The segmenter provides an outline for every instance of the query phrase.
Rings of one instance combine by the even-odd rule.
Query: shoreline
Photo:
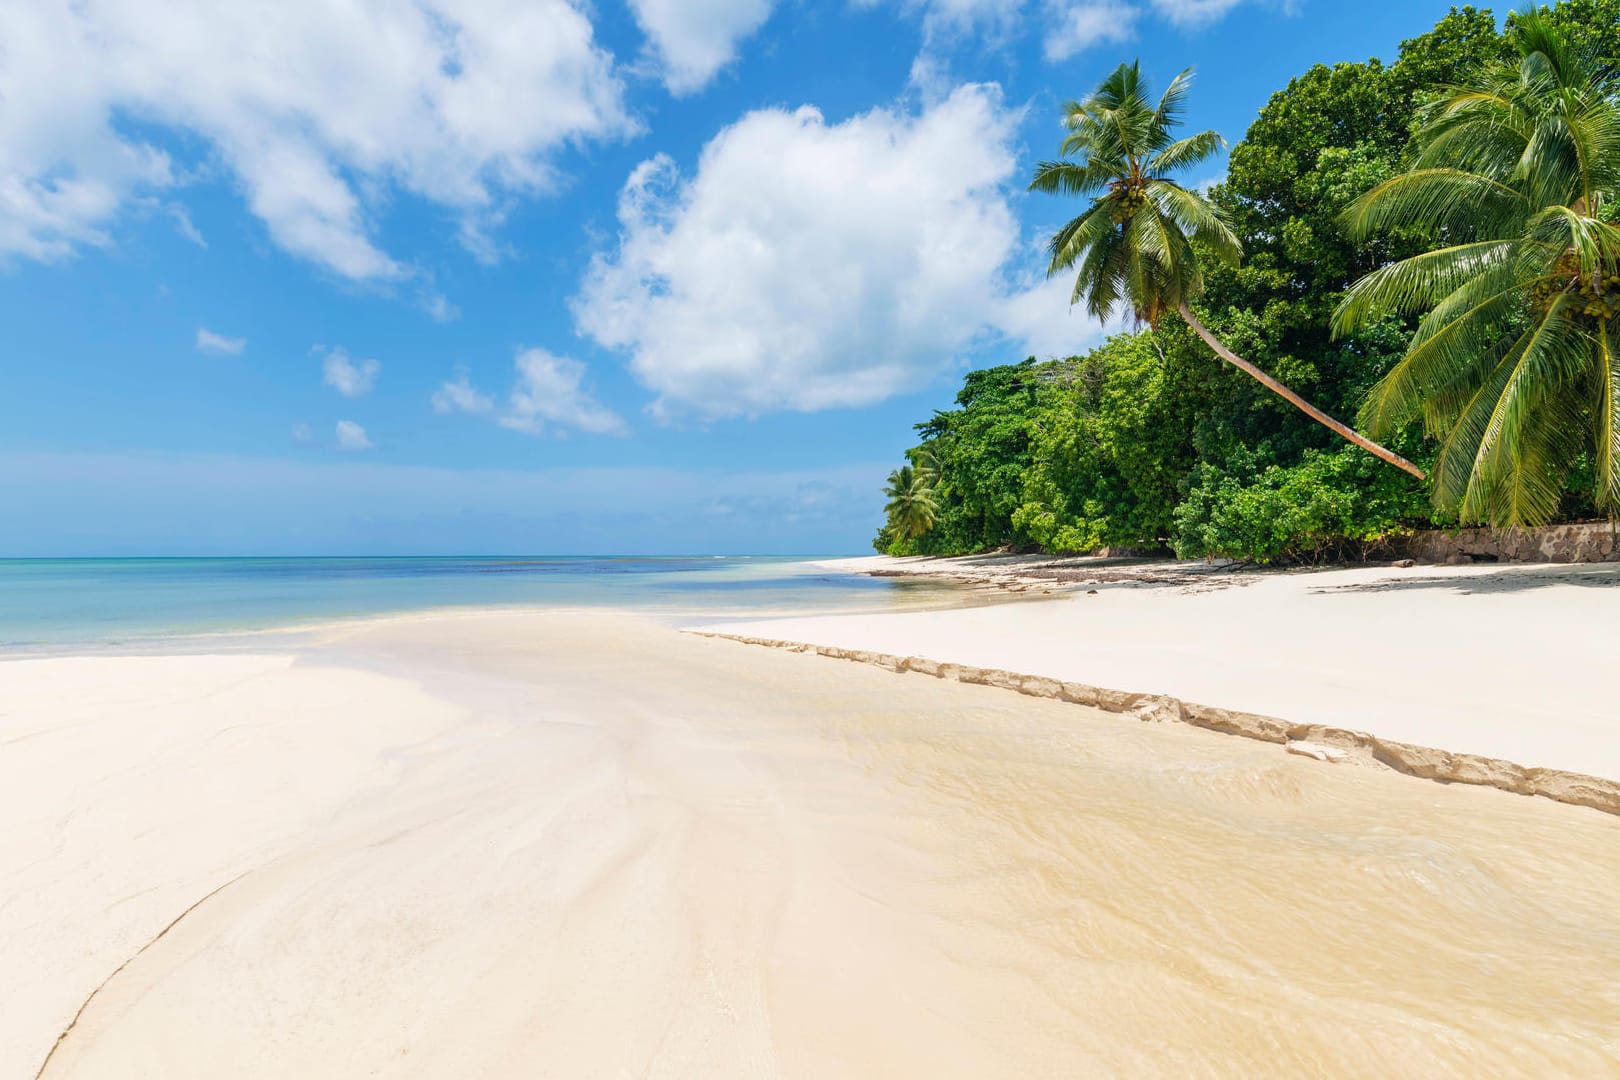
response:
[[[1291,723],[1285,719],[1191,702],[1163,694],[1061,681],[1046,676],[789,640],[756,637],[690,629],[696,635],[751,645],[862,663],[896,674],[915,673],[947,681],[995,687],[1027,696],[1094,708],[1152,723],[1174,723],[1280,746],[1286,752],[1321,762],[1382,768],[1423,780],[1490,787],[1518,795],[1535,796],[1620,816],[1620,781],[1577,772],[1546,768],[1380,738],[1368,732],[1313,724]]]
[[[148,654],[156,650],[206,648],[238,641],[251,642],[385,620],[438,614],[472,616],[484,614],[621,613],[654,619],[676,626],[699,620],[723,621],[798,615],[822,615],[889,607],[908,610],[934,610],[1004,600],[1002,592],[938,579],[924,584],[935,587],[905,591],[863,586],[854,596],[816,595],[815,587],[805,588],[797,579],[860,578],[837,570],[829,572],[827,558],[728,557],[729,565],[779,571],[768,583],[781,591],[763,600],[748,592],[728,593],[724,582],[714,587],[695,577],[686,591],[672,590],[650,598],[610,588],[587,600],[577,596],[578,581],[561,580],[562,595],[488,599],[471,595],[452,599],[385,600],[338,611],[279,612],[249,611],[223,618],[192,613],[179,623],[96,628],[48,626],[46,635],[0,641],[0,662],[17,657]],[[27,623],[20,628],[0,624],[0,631],[27,635]],[[255,562],[251,559],[220,558],[221,563]],[[172,560],[111,560],[122,564]]]
[[[1255,739],[1319,761],[1386,769],[1433,781],[1484,786],[1620,814],[1620,766],[1603,678],[1608,612],[1593,597],[1620,584],[1620,568],[1611,564],[1395,565],[1230,572],[1224,567],[1156,560],[995,555],[948,559],[868,557],[821,564],[847,572],[968,582],[1018,593],[1051,590],[1053,602],[1028,607],[1018,616],[941,615],[926,626],[904,616],[763,620],[743,626],[694,628],[743,642],[852,660],[890,670],[972,682]],[[1436,642],[1414,642],[1411,651],[1388,648],[1402,625],[1421,615],[1441,618]],[[1503,646],[1515,636],[1546,639],[1502,665],[1481,667],[1476,643]]]
[[[1055,591],[1079,586],[1128,583],[1184,585],[1191,588],[1207,582],[1218,588],[1225,578],[1236,573],[1276,573],[1227,561],[1213,562],[1183,561],[1153,556],[1059,556],[1039,554],[1023,555],[998,553],[964,556],[863,556],[815,561],[814,565],[830,570],[872,577],[946,582],[969,587],[989,588],[1012,594],[1027,593],[1032,590]]]

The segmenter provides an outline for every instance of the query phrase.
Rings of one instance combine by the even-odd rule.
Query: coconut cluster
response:
[[[1583,274],[1572,257],[1566,255],[1558,264],[1552,276],[1536,284],[1530,291],[1530,300],[1536,310],[1546,312],[1561,297],[1571,298],[1574,313],[1595,319],[1605,319],[1620,316],[1620,272],[1602,272],[1595,274]]]
[[[1144,186],[1132,185],[1123,188],[1118,195],[1112,211],[1112,220],[1117,225],[1122,225],[1132,219],[1146,204],[1148,200]]]

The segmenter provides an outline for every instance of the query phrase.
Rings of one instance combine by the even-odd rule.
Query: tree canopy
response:
[[[1366,551],[1402,529],[1455,524],[1460,507],[1433,502],[1434,487],[1371,459],[1229,366],[1215,363],[1190,328],[1168,319],[1077,356],[1012,364],[970,373],[955,405],[917,426],[920,441],[937,463],[935,527],[911,542],[880,535],[879,548],[896,552],[954,553],[1008,546],[1079,552],[1101,546],[1168,547],[1183,555],[1307,559]],[[1521,16],[1510,17],[1502,31],[1489,11],[1459,6],[1427,32],[1404,43],[1395,60],[1314,66],[1273,95],[1229,154],[1227,176],[1208,196],[1242,246],[1242,263],[1204,260],[1202,294],[1189,305],[1214,336],[1334,416],[1356,417],[1369,392],[1399,363],[1420,323],[1419,313],[1394,312],[1334,336],[1333,317],[1350,286],[1371,272],[1439,246],[1420,222],[1393,223],[1364,238],[1347,234],[1341,219],[1359,198],[1414,166],[1426,110],[1489,65],[1518,57]],[[1612,67],[1620,52],[1620,0],[1565,0],[1545,12],[1549,24]],[[1562,475],[1555,518],[1598,514],[1593,464],[1586,453]],[[1441,449],[1418,417],[1379,428],[1386,445],[1428,470]]]

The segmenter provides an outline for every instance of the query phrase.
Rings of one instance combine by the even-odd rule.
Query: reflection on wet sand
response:
[[[43,1076],[1194,1076],[1606,1075],[1620,1069],[1620,936],[1611,916],[1620,885],[1620,819],[1539,800],[1294,759],[1264,745],[1006,693],[695,637],[608,616],[474,615],[403,619],[333,630],[286,662],[214,671],[243,657],[184,657],[160,684],[141,684],[142,657],[98,673],[103,700],[82,704],[59,677],[11,664],[0,685],[35,694],[34,728],[10,755],[31,779],[0,800],[32,798],[32,826],[61,839],[53,851],[0,845],[0,967],[27,972],[29,1009],[0,1018],[0,1072],[29,1076],[82,1005]]]

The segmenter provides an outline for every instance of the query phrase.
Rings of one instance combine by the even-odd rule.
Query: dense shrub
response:
[[[1307,451],[1299,463],[1288,468],[1271,464],[1255,472],[1230,472],[1205,462],[1196,467],[1189,490],[1174,512],[1174,550],[1181,557],[1221,556],[1252,559],[1261,562],[1362,558],[1378,550],[1379,542],[1431,520],[1427,495],[1420,483],[1351,446],[1334,453]]]

